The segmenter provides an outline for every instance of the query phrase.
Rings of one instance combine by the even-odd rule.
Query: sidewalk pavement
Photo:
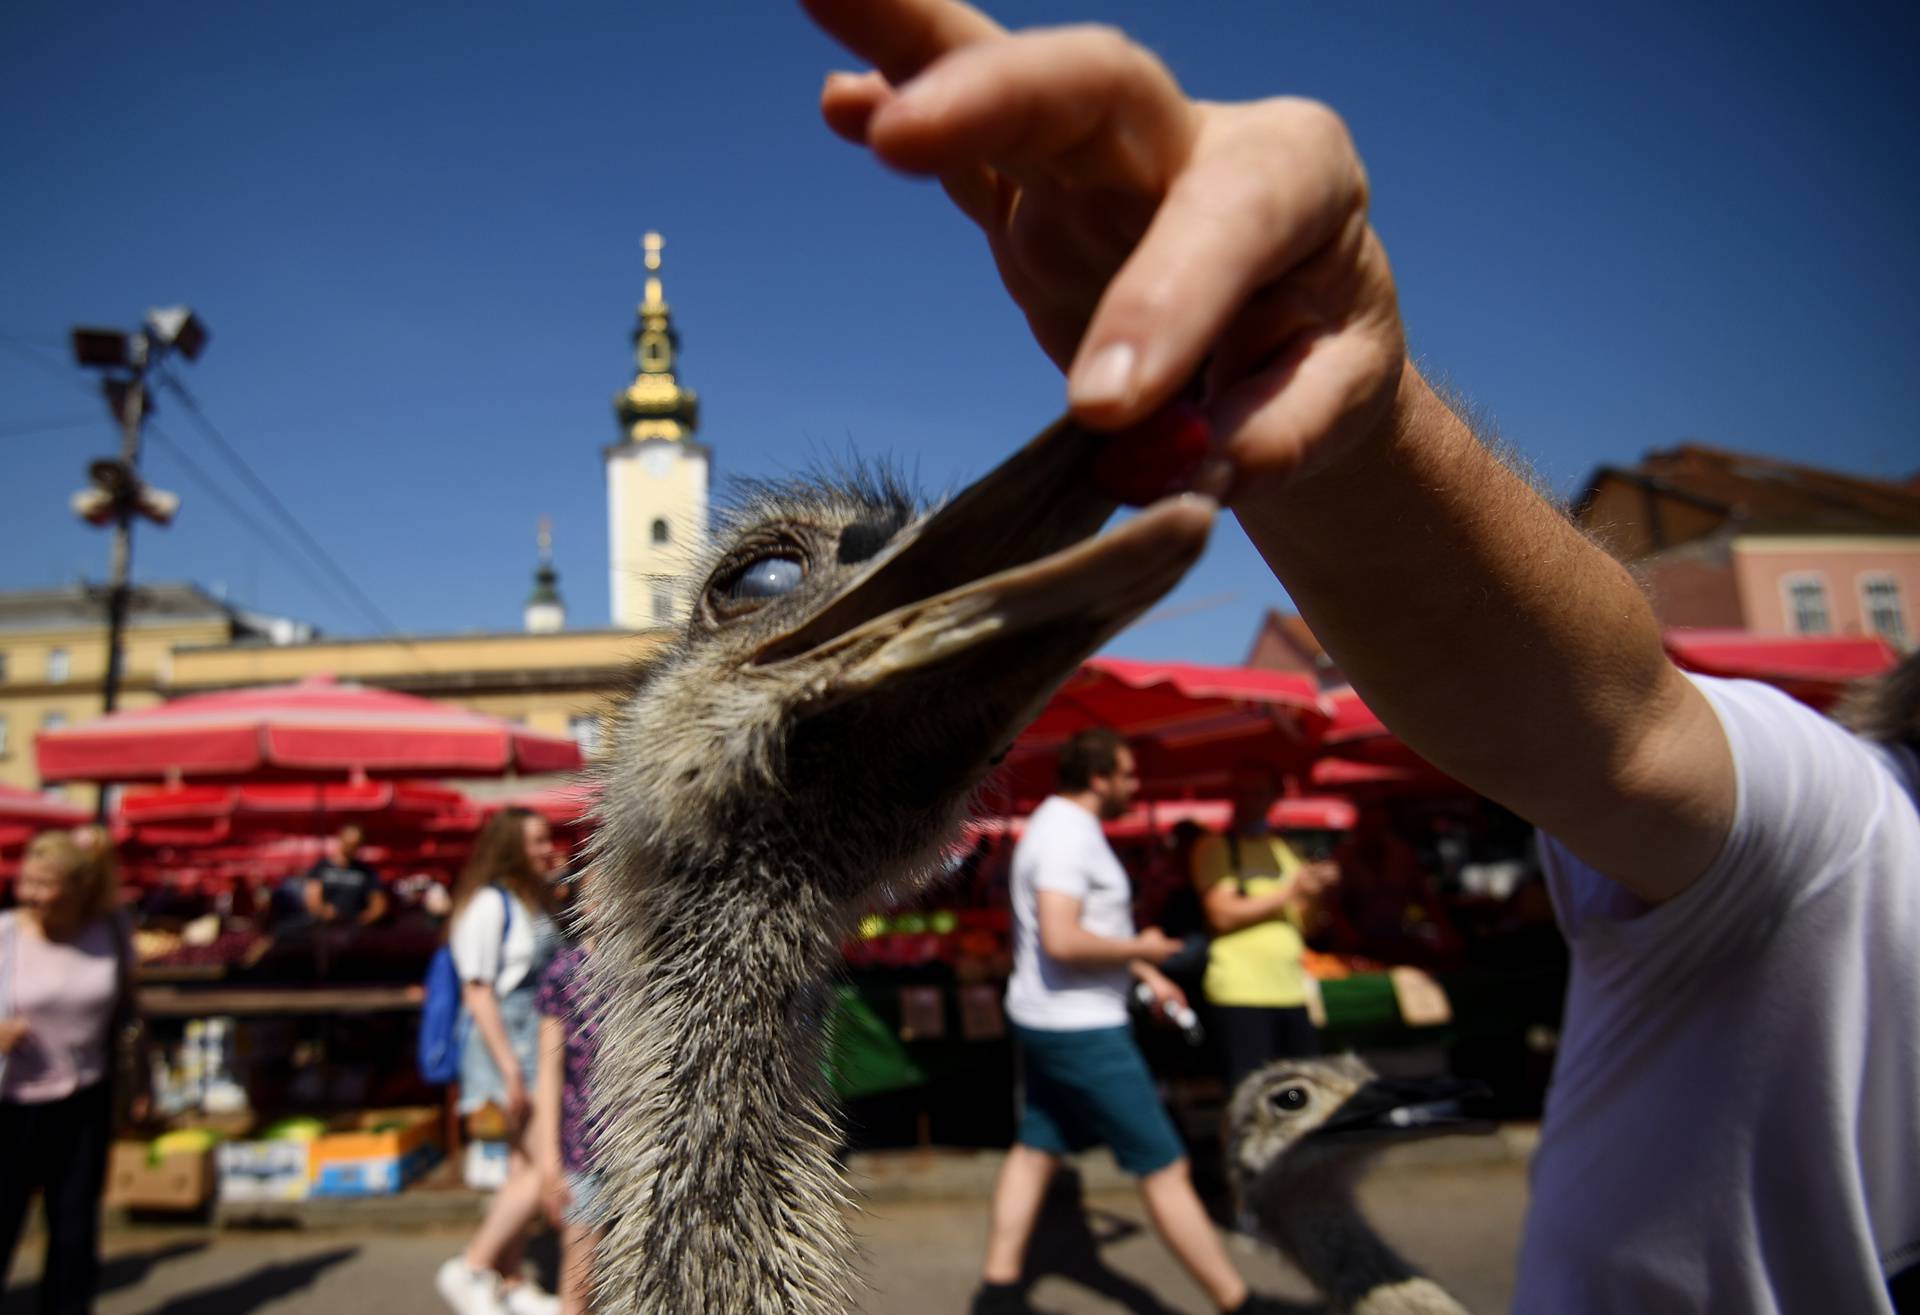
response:
[[[288,1227],[322,1231],[379,1228],[411,1229],[476,1224],[483,1212],[487,1194],[464,1188],[455,1165],[447,1161],[397,1196],[354,1199],[223,1204],[215,1207],[211,1222],[221,1228]],[[848,1176],[857,1197],[867,1203],[987,1201],[1004,1154],[999,1150],[930,1149],[856,1153],[847,1159]],[[1484,1136],[1456,1136],[1411,1143],[1391,1151],[1392,1163],[1401,1168],[1469,1167],[1479,1165],[1526,1164],[1538,1140],[1537,1124],[1507,1124]],[[1075,1158],[1081,1182],[1088,1193],[1131,1192],[1132,1182],[1103,1150]],[[107,1227],[164,1221],[149,1217],[132,1222],[123,1211],[108,1211]]]
[[[376,1217],[363,1200],[330,1217],[311,1212],[300,1228],[140,1227],[118,1227],[106,1238],[106,1275],[98,1315],[420,1315],[444,1315],[429,1286],[434,1268],[463,1245],[473,1215]],[[1360,1191],[1363,1208],[1390,1243],[1442,1283],[1468,1310],[1506,1310],[1526,1196],[1522,1136],[1495,1138],[1409,1145],[1387,1152]],[[966,1310],[984,1244],[987,1210],[978,1192],[999,1157],[933,1154],[914,1165],[908,1156],[856,1157],[855,1173],[876,1187],[854,1219],[866,1287],[857,1315],[935,1315]],[[1208,1307],[1148,1227],[1137,1194],[1095,1155],[1052,1198],[1029,1255],[1033,1308],[1045,1315],[1203,1315]],[[1293,1302],[1299,1315],[1321,1312],[1306,1282],[1265,1245],[1232,1233],[1229,1254],[1255,1287]],[[12,1285],[0,1300],[0,1315],[29,1315],[41,1247],[30,1241],[17,1258]]]

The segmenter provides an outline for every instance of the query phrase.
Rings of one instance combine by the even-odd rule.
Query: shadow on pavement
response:
[[[313,1284],[324,1271],[357,1255],[359,1247],[344,1247],[295,1260],[262,1266],[245,1275],[205,1288],[179,1295],[154,1310],[150,1315],[242,1315]]]
[[[1079,1175],[1067,1170],[1057,1173],[1034,1232],[1027,1256],[1025,1282],[1030,1285],[1046,1275],[1071,1281],[1137,1315],[1182,1315],[1149,1289],[1107,1265],[1100,1254],[1104,1248],[1137,1236],[1144,1230],[1136,1222],[1086,1205]],[[1324,1315],[1324,1306],[1287,1303],[1278,1308],[1288,1315]]]
[[[203,1240],[170,1243],[145,1251],[121,1253],[105,1260],[101,1266],[98,1292],[102,1294],[139,1284],[155,1268],[177,1258],[204,1250],[209,1244]],[[38,1309],[38,1278],[13,1284],[0,1293],[0,1315],[30,1315]],[[45,1237],[23,1240],[21,1251],[42,1245]]]

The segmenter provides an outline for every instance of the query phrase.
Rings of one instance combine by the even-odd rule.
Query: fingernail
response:
[[[1074,375],[1069,386],[1069,400],[1075,407],[1109,405],[1124,402],[1131,390],[1137,352],[1130,343],[1116,342],[1099,349]]]

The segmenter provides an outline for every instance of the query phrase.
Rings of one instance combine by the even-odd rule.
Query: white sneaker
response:
[[[463,1257],[457,1256],[443,1263],[436,1273],[435,1288],[457,1315],[508,1315],[509,1309],[502,1298],[502,1281],[498,1274],[490,1270],[475,1271],[467,1266]]]
[[[531,1280],[525,1280],[504,1288],[502,1304],[509,1315],[557,1315],[561,1308],[561,1301],[557,1295],[546,1292]]]

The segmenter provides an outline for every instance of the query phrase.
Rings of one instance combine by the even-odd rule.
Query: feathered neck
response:
[[[1354,1198],[1354,1177],[1346,1167],[1332,1167],[1271,1178],[1254,1189],[1249,1203],[1267,1237],[1299,1267],[1341,1315],[1469,1315],[1453,1298],[1390,1248],[1363,1216]]]
[[[851,1306],[851,1239],[845,1218],[846,1192],[834,1157],[840,1140],[819,1063],[829,984],[849,917],[792,847],[731,842],[698,860],[633,854],[621,885],[630,893],[594,918],[603,942],[601,985],[608,1005],[593,1085],[603,1129],[599,1145],[615,1221],[600,1249],[599,1309],[627,1315],[843,1315]]]

